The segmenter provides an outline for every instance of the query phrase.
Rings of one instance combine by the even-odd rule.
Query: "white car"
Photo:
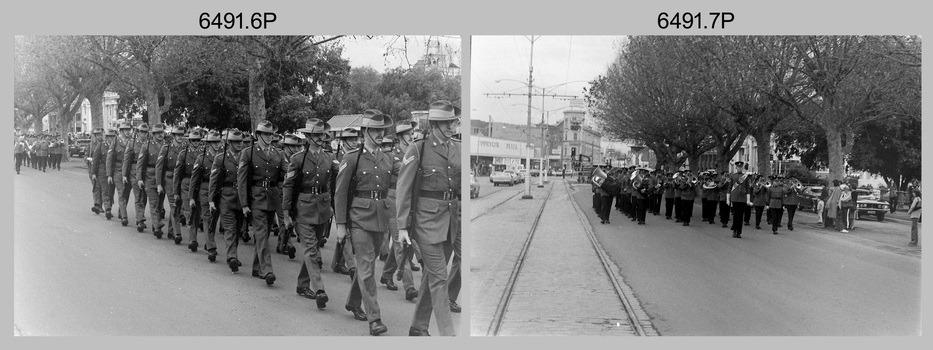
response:
[[[516,174],[520,183],[524,183],[528,177],[528,171],[525,169],[520,169]]]
[[[511,170],[507,170],[502,172],[496,172],[490,175],[490,181],[494,183],[494,186],[497,186],[501,184],[507,184],[511,186],[518,182],[516,174]]]

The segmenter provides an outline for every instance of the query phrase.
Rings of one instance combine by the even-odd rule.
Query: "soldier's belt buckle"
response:
[[[443,193],[443,200],[451,200],[453,196],[453,191],[449,190],[444,192]]]

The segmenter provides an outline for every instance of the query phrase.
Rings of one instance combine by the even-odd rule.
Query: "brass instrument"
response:
[[[601,187],[602,185],[605,181],[608,176],[602,169],[597,167],[592,175],[591,181],[598,187]]]
[[[698,178],[695,176],[692,177],[690,182],[694,185],[696,185],[698,182]]]
[[[770,180],[765,182],[764,187],[769,189],[772,185],[772,184]]]

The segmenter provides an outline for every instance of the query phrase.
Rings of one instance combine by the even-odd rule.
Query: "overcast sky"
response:
[[[382,73],[389,69],[400,67],[408,67],[415,64],[427,51],[427,41],[439,42],[442,50],[450,50],[454,55],[455,64],[460,65],[461,45],[461,36],[453,35],[430,36],[418,35],[409,35],[407,36],[379,36],[369,39],[362,37],[348,37],[340,40],[344,46],[343,57],[347,58],[351,67],[358,67],[371,66],[377,71]],[[407,51],[406,48],[406,37],[407,39]]]
[[[494,122],[525,124],[527,120],[527,96],[504,97],[500,98],[486,97],[485,93],[512,93],[527,94],[527,86],[531,45],[528,36],[471,36],[471,114],[472,119],[488,120],[491,115]],[[588,86],[587,82],[604,73],[615,55],[622,36],[539,36],[534,43],[534,86],[545,88],[569,82],[576,82],[548,90],[550,93],[583,97],[583,87]],[[548,111],[569,105],[569,101],[549,97],[544,99],[544,110]],[[550,112],[549,123],[554,124],[562,118],[561,110]],[[539,110],[532,109],[532,123],[539,123],[542,115]],[[533,97],[532,106],[541,110],[542,97]],[[495,82],[504,79],[518,80],[522,82],[508,81]]]

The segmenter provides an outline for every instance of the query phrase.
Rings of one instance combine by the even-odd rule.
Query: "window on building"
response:
[[[480,129],[478,128],[473,128],[472,130],[472,134],[475,135],[476,135],[480,134]]]
[[[573,133],[573,140],[576,141],[578,140],[578,135],[575,131],[575,133]]]

